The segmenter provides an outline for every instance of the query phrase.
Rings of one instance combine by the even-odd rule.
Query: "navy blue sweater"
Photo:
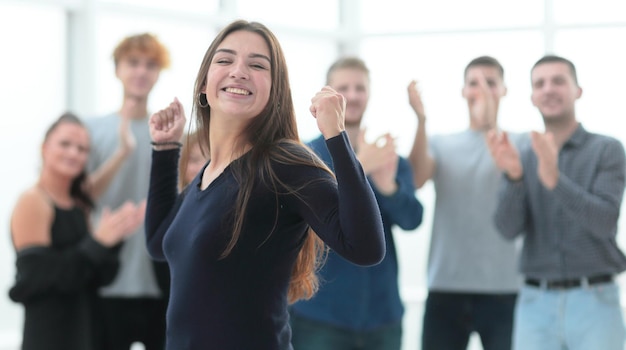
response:
[[[200,189],[202,171],[181,197],[176,194],[178,151],[154,151],[146,218],[146,232],[148,249],[153,258],[168,261],[171,271],[171,293],[167,316],[167,350],[199,349],[242,350],[292,350],[290,343],[291,333],[288,323],[287,294],[292,269],[309,226],[335,251],[355,264],[372,265],[381,261],[385,253],[384,236],[380,213],[373,192],[350,146],[346,133],[327,140],[328,148],[337,165],[334,170],[337,180],[321,169],[309,166],[287,165],[273,161],[271,167],[281,182],[299,190],[297,194],[279,190],[275,191],[259,181],[255,184],[239,240],[228,258],[218,259],[232,233],[232,212],[239,187],[232,171],[233,163],[204,190]],[[251,161],[248,153],[234,162]]]

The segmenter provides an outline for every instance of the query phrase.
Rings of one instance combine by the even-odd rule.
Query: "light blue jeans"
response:
[[[514,325],[514,350],[625,350],[625,343],[626,331],[620,305],[618,286],[614,283],[608,283],[563,290],[547,290],[540,287],[524,286],[519,295],[516,307]]]

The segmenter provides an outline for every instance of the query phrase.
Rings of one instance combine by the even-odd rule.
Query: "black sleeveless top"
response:
[[[17,253],[16,268],[17,272],[15,285],[9,290],[9,296],[13,301],[23,303],[25,310],[22,350],[90,350],[94,348],[94,323],[97,319],[96,308],[97,289],[102,285],[110,283],[117,269],[117,259],[112,250],[102,246],[91,238],[85,212],[78,208],[64,209],[54,206],[55,215],[51,230],[51,246],[34,246],[23,249]]]

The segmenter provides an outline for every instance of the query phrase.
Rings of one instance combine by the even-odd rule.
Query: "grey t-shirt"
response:
[[[114,177],[106,191],[96,201],[96,206],[92,218],[93,224],[97,226],[103,207],[114,209],[129,200],[136,203],[146,199],[148,191],[151,162],[151,151],[148,119],[131,120],[131,128],[137,143],[135,150],[126,160]],[[101,295],[107,297],[160,297],[161,293],[157,283],[152,261],[147,252],[143,223],[135,233],[126,239],[120,251],[120,268],[113,282],[100,290]],[[91,151],[88,166],[88,171],[92,172],[112,155],[119,145],[119,125],[121,117],[116,112],[105,116],[87,119],[86,123],[91,136]]]
[[[428,290],[452,292],[491,293],[515,293],[520,287],[520,277],[517,267],[520,242],[508,241],[497,232],[494,222],[494,217],[502,175],[493,161],[486,143],[484,132],[469,130],[458,133],[434,136],[430,140],[430,152],[436,163],[436,168],[433,178],[436,196],[428,266]],[[519,145],[524,136],[516,134],[509,134],[511,141]]]

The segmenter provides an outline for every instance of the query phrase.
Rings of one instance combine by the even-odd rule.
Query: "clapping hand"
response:
[[[421,98],[421,94],[417,86],[417,81],[413,80],[409,85],[407,89],[410,104],[417,116],[419,122],[424,122],[426,118],[425,116],[423,103]]]
[[[114,211],[109,210],[109,208],[104,208],[101,216],[99,225],[94,234],[94,238],[101,244],[106,247],[111,247],[118,243],[136,231],[144,221],[146,206],[145,200],[137,205],[131,202],[126,202]]]
[[[510,141],[506,132],[499,132],[493,128],[486,134],[487,142],[491,155],[498,168],[505,173],[511,180],[516,181],[520,180],[523,175],[523,167],[518,152],[515,147]]]
[[[127,117],[122,116],[119,128],[119,146],[124,155],[128,155],[135,149],[136,145],[136,140],[132,132],[130,122],[131,124],[131,119]]]
[[[486,77],[480,72],[477,80],[478,88],[475,95],[474,94],[472,104],[470,107],[470,116],[477,121],[479,125],[486,129],[490,129],[495,127],[497,122],[496,120],[497,116],[496,101],[488,85]]]
[[[365,139],[365,130],[360,130],[357,146],[357,157],[363,168],[366,175],[370,177],[378,190],[383,194],[390,195],[396,192],[397,188],[396,178],[398,163],[398,156],[396,152],[395,140],[389,133],[379,136],[373,143],[368,143]]]
[[[549,132],[541,133],[534,131],[531,134],[531,142],[532,148],[537,157],[538,163],[538,175],[541,182],[547,189],[551,190],[555,188],[557,184],[559,176],[558,161],[558,147],[554,139],[553,134]]]

